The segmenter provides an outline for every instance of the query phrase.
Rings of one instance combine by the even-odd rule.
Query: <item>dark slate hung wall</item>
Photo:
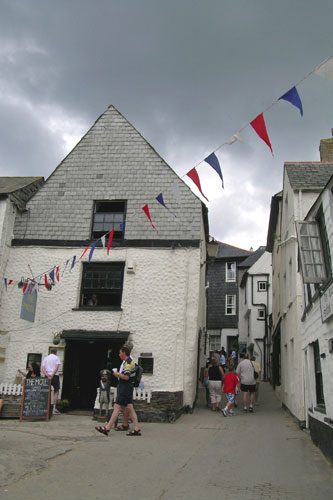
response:
[[[206,213],[205,208],[200,200],[167,164],[141,135],[114,107],[110,106],[101,116],[76,146],[59,165],[47,180],[44,185],[27,204],[28,211],[17,217],[14,230],[14,239],[36,240],[73,241],[90,240],[94,200],[127,200],[125,239],[130,240],[199,240],[200,236],[202,212]],[[178,217],[176,218],[154,199],[162,192],[166,205]],[[158,234],[152,227],[142,208],[148,202],[152,222],[158,230]],[[177,203],[173,188],[175,181],[179,191],[181,204]]]

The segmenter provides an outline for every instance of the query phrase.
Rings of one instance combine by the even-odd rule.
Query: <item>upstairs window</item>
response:
[[[226,281],[228,282],[232,281],[232,282],[236,281],[236,262],[227,262],[226,265]]]
[[[126,201],[96,201],[94,207],[92,231],[92,238],[97,239],[101,237],[114,228],[114,239],[123,239],[125,222]]]
[[[95,308],[106,308],[110,307],[115,308],[120,308],[121,304],[123,287],[124,263],[122,262],[114,262],[110,263],[84,264],[82,277],[81,300],[81,306]]]
[[[234,295],[226,295],[226,307],[225,314],[228,315],[235,315],[236,313],[236,296]]]
[[[329,257],[325,258],[319,228],[317,221],[312,221],[310,222],[297,222],[296,224],[301,261],[303,279],[304,283],[321,283],[327,280],[329,276],[326,267],[326,261]]]
[[[267,281],[258,281],[258,291],[261,292],[267,291]]]

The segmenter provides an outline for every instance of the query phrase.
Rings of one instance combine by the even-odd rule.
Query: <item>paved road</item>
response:
[[[16,500],[31,498],[35,500],[86,500],[109,499],[113,500],[133,498],[137,500],[217,499],[232,500],[325,500],[331,497],[333,489],[333,468],[313,444],[307,432],[300,430],[289,415],[281,408],[269,384],[262,384],[262,399],[254,414],[245,414],[239,409],[235,417],[225,417],[220,413],[211,412],[199,403],[193,414],[183,415],[175,424],[158,424],[142,423],[142,437],[128,437],[123,433],[113,433],[108,438],[94,431],[95,423],[88,417],[63,414],[52,418],[50,422],[19,422],[15,420],[0,420],[0,499]],[[204,400],[202,389],[200,401]]]

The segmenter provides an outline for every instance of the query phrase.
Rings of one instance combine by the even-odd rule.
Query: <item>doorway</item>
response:
[[[96,392],[100,382],[100,371],[103,369],[119,368],[121,363],[119,356],[119,349],[123,345],[124,341],[86,340],[68,340],[66,342],[63,384],[62,398],[70,400],[72,409],[88,410],[93,410],[94,404],[96,397]],[[111,375],[111,384],[116,387],[117,379]]]

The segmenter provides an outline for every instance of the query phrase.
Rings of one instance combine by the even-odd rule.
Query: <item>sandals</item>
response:
[[[96,430],[101,433],[107,436],[108,436],[108,435],[110,431],[104,426],[98,426],[94,428],[96,429]]]
[[[129,436],[141,436],[141,432],[140,428],[139,430],[132,429],[134,430],[132,430],[125,435]]]
[[[122,425],[115,427],[115,431],[128,431],[129,429],[129,425],[126,425],[128,426],[122,424]]]

